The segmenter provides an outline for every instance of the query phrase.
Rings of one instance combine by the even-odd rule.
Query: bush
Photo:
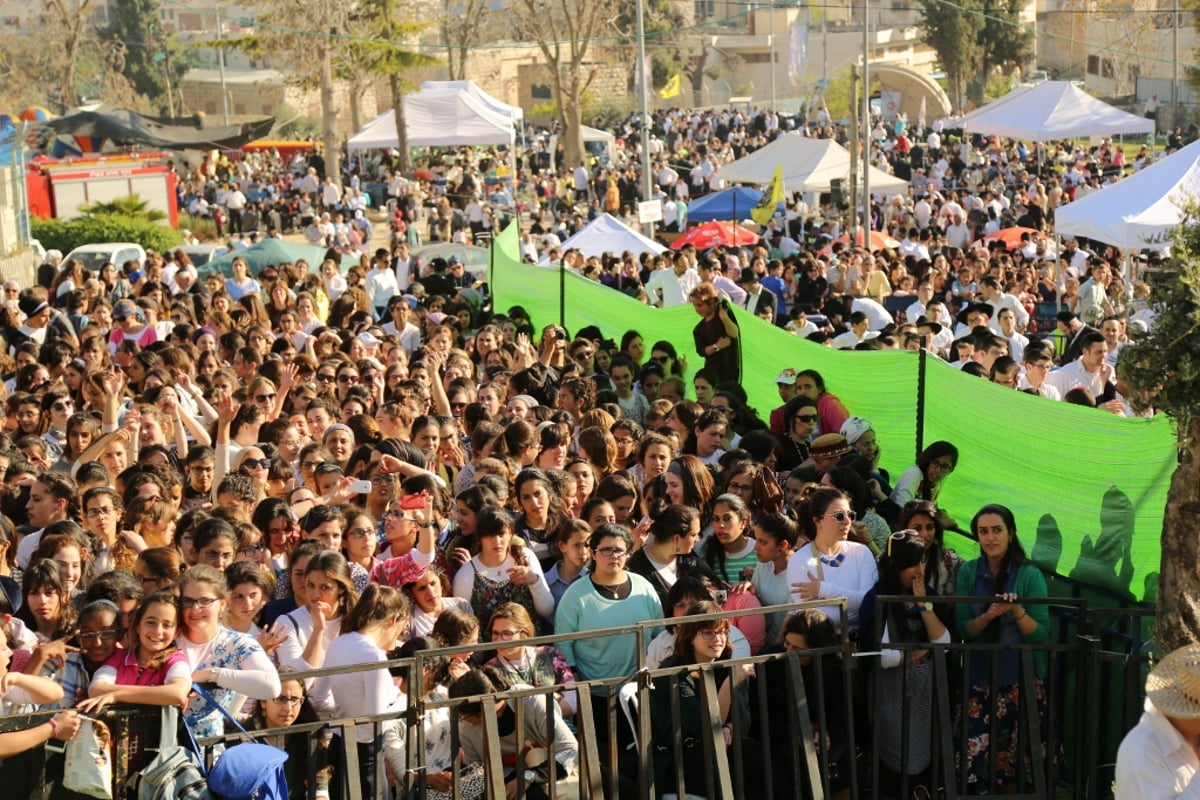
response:
[[[165,225],[120,215],[101,214],[68,220],[50,219],[32,219],[31,224],[31,235],[40,241],[45,249],[58,249],[64,254],[81,245],[110,242],[134,242],[145,248],[161,252],[180,245],[181,237],[178,231]]]
[[[215,221],[208,217],[195,216],[183,211],[179,211],[179,228],[189,230],[200,242],[210,242],[219,240]]]

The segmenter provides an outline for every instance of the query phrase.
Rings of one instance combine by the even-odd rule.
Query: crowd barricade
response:
[[[675,783],[705,797],[829,798],[841,784],[854,797],[913,796],[906,780],[910,756],[909,713],[915,698],[906,690],[900,699],[901,785],[890,785],[881,770],[879,735],[883,704],[872,700],[868,683],[878,652],[859,652],[845,636],[837,645],[822,649],[760,655],[713,664],[649,670],[640,662],[636,674],[574,684],[509,690],[489,695],[437,700],[425,698],[423,675],[427,652],[403,661],[307,671],[288,676],[303,679],[388,667],[407,666],[410,679],[405,711],[300,724],[283,729],[252,731],[254,738],[304,737],[306,797],[316,798],[323,753],[340,771],[333,775],[332,800],[381,800],[385,796],[364,797],[358,776],[357,732],[370,725],[378,740],[385,726],[398,724],[405,746],[406,770],[388,775],[401,789],[400,796],[425,799],[430,791],[425,765],[425,716],[439,710],[449,712],[452,789],[458,797],[466,767],[461,758],[462,724],[458,710],[468,703],[542,696],[551,705],[557,692],[576,690],[579,699],[574,731],[578,747],[577,770],[550,780],[535,776],[540,792],[549,798],[656,797],[655,759],[672,758]],[[969,697],[962,666],[973,654],[986,653],[993,690],[1001,653],[1017,653],[1022,697],[1036,696],[1034,660],[1045,659],[1044,707],[1020,703],[1017,726],[1020,755],[1015,766],[1018,797],[1108,798],[1111,794],[1112,762],[1121,737],[1138,719],[1147,660],[1145,632],[1152,612],[1141,608],[1088,610],[1084,600],[1051,598],[1021,602],[1050,606],[1052,631],[1049,640],[1035,645],[999,645],[987,642],[937,644],[888,643],[889,650],[927,650],[933,673],[929,715],[931,752],[928,779],[935,797],[958,798],[982,788],[968,785],[959,759],[964,750],[966,715],[958,713]],[[45,800],[61,796],[61,756],[40,747],[0,762],[0,778],[14,796]],[[119,706],[101,715],[112,729],[114,745],[114,798],[123,798],[131,771],[126,763],[131,741],[144,736],[143,746],[153,753],[159,720],[157,707]],[[480,717],[483,741],[485,798],[503,799],[506,766],[494,703],[487,702]],[[756,672],[730,705],[731,744],[727,747],[718,711],[721,674],[744,663]],[[523,640],[529,646],[617,635],[636,636],[642,655],[658,620],[626,627]],[[684,737],[677,686],[686,671],[697,687],[702,735]],[[672,741],[655,740],[650,710],[656,685],[670,695]],[[842,602],[824,599],[808,603],[705,615],[692,620],[727,618]],[[0,732],[23,729],[45,721],[52,711],[0,717]],[[218,748],[246,740],[239,732],[200,741],[208,764]],[[705,776],[685,775],[685,748],[701,747]],[[510,643],[481,643],[436,651],[441,655],[470,652],[482,655]],[[515,701],[517,753],[528,748],[521,703]],[[876,619],[890,603],[912,602],[913,597],[880,597]],[[513,772],[520,793],[528,787],[524,768]],[[944,606],[980,598],[927,598]],[[996,775],[998,753],[989,752],[988,775]],[[385,759],[380,758],[379,787],[387,787]],[[833,741],[823,733],[840,727],[845,741]],[[912,665],[906,657],[900,667],[906,686]],[[772,677],[782,677],[782,693],[772,693]],[[839,763],[849,766],[849,775],[836,775]],[[598,741],[596,728],[615,733]],[[992,714],[991,742],[998,734]]]

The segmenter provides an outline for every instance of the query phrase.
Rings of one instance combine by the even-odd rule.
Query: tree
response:
[[[995,67],[1008,68],[1024,65],[1032,55],[1033,33],[1020,24],[1020,13],[1024,4],[1019,0],[982,0],[982,27],[978,35],[979,72],[981,79],[986,82]]]
[[[90,21],[92,0],[44,0],[43,24],[46,29],[54,32],[55,48],[61,55],[57,91],[64,111],[77,105],[79,98],[75,87],[76,68],[86,41],[87,29]]]
[[[165,30],[160,26],[161,4],[158,0],[123,0],[110,5],[110,24],[99,33],[100,41],[119,41],[125,45],[123,74],[136,93],[146,98],[150,104],[161,113],[173,113],[176,108],[173,95],[183,76],[191,65],[174,32]]]
[[[571,168],[584,163],[584,150],[582,134],[582,112],[584,95],[595,77],[596,71],[588,59],[591,42],[600,33],[612,27],[612,6],[599,0],[515,0],[507,7],[520,39],[535,42],[547,62],[556,98],[556,114],[560,127],[566,165]]]
[[[975,77],[980,58],[980,34],[983,28],[984,19],[977,13],[977,0],[965,0],[959,5],[946,4],[939,0],[919,0],[921,11],[921,26],[924,32],[924,40],[937,54],[940,65],[946,73],[950,89],[950,99],[954,107],[959,110],[964,109],[967,83]]]
[[[1156,286],[1154,299],[1155,321],[1149,333],[1136,337],[1131,345],[1121,353],[1120,366],[1121,379],[1130,386],[1125,397],[1152,403],[1172,418],[1177,427],[1181,457],[1169,487],[1161,537],[1161,558],[1155,635],[1164,653],[1200,639],[1200,498],[1200,206],[1192,204],[1173,238],[1171,263],[1175,270],[1170,279]]]
[[[444,0],[444,10],[441,23],[441,36],[446,48],[447,67],[450,80],[465,80],[468,60],[472,48],[483,43],[484,17],[488,7],[488,0]]]

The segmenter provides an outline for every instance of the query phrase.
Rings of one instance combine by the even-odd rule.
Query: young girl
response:
[[[371,572],[382,560],[375,556],[376,547],[378,542],[375,521],[368,512],[361,508],[351,507],[345,513],[347,522],[343,542],[343,551],[350,563],[360,566],[363,572],[355,572],[355,590],[361,593],[367,586]]]
[[[89,688],[89,697],[78,704],[77,708],[85,713],[95,713],[116,702],[183,707],[186,703],[192,680],[191,668],[184,655],[175,645],[179,613],[174,596],[166,592],[153,592],[140,602],[131,621],[131,636],[136,642],[135,647],[114,653],[96,673]]]
[[[588,541],[593,527],[583,520],[568,520],[560,529],[555,541],[555,546],[559,554],[559,560],[544,574],[556,605],[569,586],[581,576],[589,558]]]
[[[403,585],[402,589],[409,597],[412,603],[412,625],[411,632],[413,636],[426,636],[430,634],[437,619],[448,609],[456,609],[467,612],[471,610],[470,602],[462,598],[451,596],[444,596],[448,585],[444,572],[437,565],[430,565],[419,578]]]
[[[453,582],[453,591],[455,596],[470,600],[475,615],[482,620],[489,619],[495,608],[506,602],[516,602],[541,619],[549,619],[554,611],[554,600],[534,552],[515,540],[512,519],[502,508],[488,507],[476,514],[477,537],[480,541],[480,552],[456,573]]]
[[[137,554],[119,533],[123,510],[119,495],[110,486],[94,486],[83,493],[83,527],[92,537],[96,550],[92,562],[93,575],[98,576],[114,569],[129,571],[133,568]]]
[[[127,530],[135,533],[138,537],[126,537],[134,550],[140,551],[149,547],[170,546],[173,542],[176,512],[170,502],[157,496],[142,496],[132,499],[125,511],[123,522]]]
[[[115,651],[119,632],[119,608],[110,600],[98,600],[84,607],[78,618],[78,650],[67,647],[65,641],[57,640],[44,643],[35,648],[31,658],[23,670],[26,674],[42,675],[63,687],[63,699],[56,704],[59,708],[71,708],[88,696],[88,689],[97,670],[105,664]]]
[[[247,561],[239,561],[226,568],[225,574],[230,594],[229,603],[222,617],[222,624],[229,629],[250,635],[257,639],[262,631],[257,622],[258,616],[274,592],[274,583],[270,574],[266,572],[257,564]]]
[[[9,645],[11,633],[7,624],[0,624],[0,715],[12,715],[18,709],[34,705],[48,706],[60,702],[64,697],[62,687],[46,677],[8,672],[8,666],[13,653]],[[52,718],[31,729],[0,734],[0,758],[6,758],[37,746],[53,738],[64,740],[70,739],[79,728],[79,720],[76,711],[67,710],[60,712]]]
[[[790,603],[790,588],[787,582],[787,563],[795,551],[799,535],[798,529],[793,520],[780,512],[763,516],[754,526],[755,555],[759,561],[749,583],[742,583],[736,591],[749,591],[755,594],[762,605],[766,606]],[[772,643],[778,640],[781,627],[787,615],[784,611],[767,614],[767,640]]]
[[[72,598],[87,588],[85,577],[85,556],[86,552],[75,538],[64,533],[52,533],[42,537],[32,560],[52,560],[58,564],[68,593]],[[56,527],[68,525],[78,528],[74,522],[65,521],[52,524]]]
[[[179,580],[185,562],[177,549],[170,547],[156,547],[145,550],[138,554],[131,572],[146,592],[170,589],[174,592],[174,584]]]
[[[371,583],[345,619],[345,631],[332,642],[324,659],[324,666],[334,667],[386,662],[399,637],[408,625],[408,604],[403,594],[390,587]],[[327,696],[334,717],[341,718],[378,715],[402,708],[403,699],[388,672],[384,668],[365,671],[361,670],[319,679],[314,693]],[[356,730],[360,777],[364,797],[376,797],[377,757],[382,745],[382,736],[377,736],[375,725],[357,725]]]
[[[733,586],[749,578],[757,564],[754,541],[749,535],[751,514],[748,506],[739,496],[728,493],[719,496],[714,503],[712,521],[714,536],[704,543],[704,559],[720,580]]]
[[[74,629],[75,618],[74,607],[71,601],[66,579],[59,564],[52,560],[44,559],[30,565],[23,575],[22,587],[24,602],[16,615],[37,637],[39,643],[66,638]]]
[[[323,550],[309,560],[305,574],[307,605],[281,617],[282,628],[288,635],[276,655],[280,666],[288,666],[298,670],[321,669],[325,664],[326,651],[339,634],[345,616],[353,607],[357,599],[348,564],[340,553],[330,550]]]

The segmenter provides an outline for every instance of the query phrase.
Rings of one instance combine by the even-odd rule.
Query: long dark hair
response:
[[[910,588],[904,587],[900,574],[905,570],[923,563],[926,553],[919,534],[911,530],[901,530],[890,535],[884,552],[880,555],[878,563],[879,577],[876,586],[879,595],[907,595],[912,593]],[[889,642],[923,641],[921,637],[913,631],[912,619],[905,604],[896,602],[885,605],[884,623],[887,627]],[[867,631],[868,636],[875,637],[876,631]]]
[[[1018,539],[1015,518],[1012,511],[1005,506],[998,504],[988,504],[979,510],[971,520],[971,532],[978,539],[978,524],[981,517],[990,514],[998,515],[1004,523],[1011,536],[1010,542],[1000,568],[993,579],[992,594],[997,595],[1004,593],[1010,575],[1014,574],[1028,559],[1023,547]]]
[[[730,576],[726,568],[727,554],[723,545],[714,535],[707,540],[704,549],[704,557],[707,564],[720,579],[734,585],[740,581],[740,576]],[[748,535],[752,537],[752,531],[748,530],[751,522],[752,516],[750,509],[740,496],[728,493],[717,496],[712,505],[713,511],[712,516],[715,516],[715,510],[718,505],[725,505],[743,522],[743,537]]]

